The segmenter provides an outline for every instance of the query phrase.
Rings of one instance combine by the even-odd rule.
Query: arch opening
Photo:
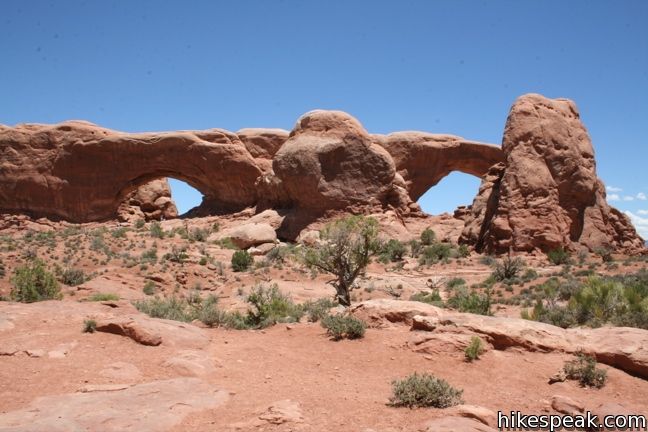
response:
[[[417,202],[425,214],[434,215],[445,213],[453,214],[457,208],[471,205],[475,196],[477,195],[481,182],[480,178],[471,174],[467,174],[459,171],[454,171],[444,177],[437,183],[429,188],[418,198]]]
[[[199,208],[205,201],[206,194],[200,190],[207,188],[196,185],[196,182],[178,175],[165,173],[143,175],[129,183],[119,191],[120,205],[117,211],[119,218],[123,220],[141,219],[148,220],[164,220],[182,217],[190,217],[199,212]]]

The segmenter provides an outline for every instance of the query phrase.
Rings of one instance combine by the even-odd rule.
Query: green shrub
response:
[[[326,329],[328,334],[333,340],[350,339],[358,339],[363,338],[366,330],[366,324],[361,320],[351,315],[328,315],[322,318],[321,323],[322,327]]]
[[[443,307],[444,305],[443,301],[441,297],[438,289],[435,289],[430,292],[421,291],[414,294],[410,297],[410,301],[417,301],[433,305],[439,307]]]
[[[113,293],[96,293],[91,296],[87,299],[90,301],[98,302],[103,301],[116,301],[120,299],[119,296]]]
[[[276,246],[267,253],[265,258],[270,262],[279,263],[284,263],[289,255],[293,253],[293,248],[290,246]]]
[[[424,248],[419,258],[419,263],[422,265],[427,265],[434,264],[442,260],[446,260],[450,258],[452,254],[452,246],[447,243],[435,243],[431,245]]]
[[[205,242],[209,236],[210,235],[210,231],[206,229],[198,228],[194,228],[189,232],[188,236],[189,240],[194,241],[201,242]]]
[[[149,230],[150,232],[151,237],[157,238],[160,239],[164,238],[165,233],[160,223],[156,221],[154,221],[150,226]]]
[[[596,255],[600,256],[603,262],[608,263],[613,262],[612,250],[608,248],[601,247],[595,249],[594,252]]]
[[[302,308],[294,303],[289,296],[286,295],[279,291],[277,284],[274,284],[269,288],[259,285],[253,288],[247,298],[247,302],[253,307],[248,310],[247,321],[250,326],[257,328],[264,328],[275,324],[279,322],[297,322],[302,317],[303,313]]]
[[[470,343],[466,348],[464,352],[465,353],[465,357],[468,362],[471,362],[478,359],[483,351],[483,344],[481,338],[476,336],[472,336]]]
[[[569,264],[571,261],[571,256],[568,251],[561,247],[561,248],[554,249],[548,252],[547,256],[550,262],[555,265],[560,265]]]
[[[27,303],[53,299],[61,299],[60,287],[54,275],[46,269],[45,264],[40,260],[36,259],[31,262],[21,266],[16,269],[11,280],[13,286],[11,290],[10,296],[12,300]]]
[[[328,298],[322,298],[314,301],[310,300],[306,302],[302,305],[303,311],[307,317],[310,322],[317,322],[319,321],[329,314],[330,309],[336,306],[338,304],[336,302]]]
[[[120,227],[113,230],[112,229],[111,236],[114,238],[123,238],[126,236],[126,232],[129,230],[125,227]]]
[[[96,330],[97,322],[93,319],[86,319],[85,321],[84,319],[83,332],[86,333],[94,333]]]
[[[142,252],[140,261],[142,263],[155,264],[157,261],[157,250],[156,248],[152,248]]]
[[[586,387],[602,388],[606,384],[607,374],[605,370],[597,368],[597,361],[592,357],[581,353],[577,353],[577,358],[565,363],[563,370],[567,379],[578,380],[581,386]]]
[[[155,283],[151,280],[147,280],[144,285],[143,290],[144,294],[149,296],[155,294],[156,288],[156,287]]]
[[[164,255],[164,259],[181,264],[182,264],[189,258],[186,252],[186,247],[178,247],[175,245],[173,245],[170,252],[169,252]]]
[[[138,219],[135,223],[135,228],[139,230],[143,228],[145,225],[145,221],[142,219]]]
[[[446,282],[446,287],[451,290],[460,286],[464,286],[466,283],[465,279],[456,277],[451,279]]]
[[[68,268],[63,271],[61,275],[61,282],[69,286],[77,286],[83,284],[87,279],[85,274],[82,270],[73,268]]]
[[[418,240],[412,240],[409,242],[410,252],[410,256],[414,258],[418,257],[422,249],[422,245],[420,241]]]
[[[420,407],[448,408],[463,403],[462,396],[463,390],[456,389],[447,382],[432,375],[425,373],[421,374],[415,373],[402,380],[397,380],[392,382],[393,390],[393,395],[390,399],[391,406]]]
[[[430,228],[427,228],[421,233],[420,238],[421,244],[425,246],[429,246],[435,243],[436,241],[436,235],[434,231]]]
[[[173,296],[175,297],[163,298],[155,297],[150,299],[140,300],[134,303],[135,307],[140,311],[154,318],[161,318],[185,322],[189,322],[193,320],[193,310],[190,309],[187,301],[183,299]]]
[[[226,249],[237,250],[239,249],[234,243],[230,237],[226,237],[214,242],[217,244],[221,247]]]
[[[511,256],[507,256],[501,261],[496,263],[493,271],[492,275],[496,281],[500,282],[505,281],[509,281],[517,277],[522,270],[524,266],[524,262],[519,258],[512,258]]]
[[[491,315],[491,300],[489,295],[485,295],[479,294],[473,291],[471,292],[464,288],[465,289],[458,289],[453,296],[448,299],[447,304],[448,306],[461,312],[465,312],[483,315]]]
[[[254,260],[252,256],[248,252],[244,250],[237,250],[232,254],[231,262],[232,268],[234,272],[241,272],[246,270],[253,264]]]
[[[467,258],[469,255],[470,257],[470,250],[468,246],[464,244],[461,244],[457,249],[457,255],[462,258]]]
[[[406,252],[406,247],[403,243],[395,239],[391,239],[383,245],[382,245],[380,253],[380,260],[383,262],[392,262],[401,261]]]

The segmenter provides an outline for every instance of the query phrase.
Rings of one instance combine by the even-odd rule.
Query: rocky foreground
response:
[[[468,314],[443,314],[430,305],[390,300],[372,300],[357,305],[354,312],[380,326],[370,329],[363,340],[332,342],[319,325],[311,323],[280,325],[259,332],[210,329],[142,316],[127,302],[80,303],[72,302],[46,302],[28,305],[8,304],[0,305],[0,379],[2,383],[0,431],[140,431],[287,430],[395,431],[438,430],[494,431],[495,412],[515,410],[530,413],[571,413],[584,411],[646,414],[648,364],[647,331],[622,329],[578,330],[568,337],[582,338],[582,348],[596,355],[607,367],[609,383],[602,389],[584,389],[573,382],[547,383],[577,346],[562,333],[546,326],[507,318],[481,318]],[[395,408],[387,405],[391,382],[414,371],[429,371],[463,389],[465,404],[444,410]],[[487,352],[475,364],[463,361],[463,350],[474,333],[488,340]],[[95,333],[80,333],[85,318],[98,318],[100,330]]]
[[[275,324],[263,329],[237,330],[220,325],[152,318],[134,306],[157,297],[184,299],[217,297],[222,311],[246,311],[246,297],[255,286],[274,284],[298,304],[332,296],[328,275],[309,272],[297,259],[300,248],[317,241],[317,231],[305,232],[297,245],[279,243],[272,227],[278,217],[269,212],[260,217],[248,214],[147,223],[67,224],[7,215],[0,243],[0,294],[5,301],[0,301],[0,431],[330,431],[493,431],[497,412],[574,414],[583,412],[648,415],[645,402],[648,395],[648,330],[613,326],[564,328],[519,317],[534,306],[533,297],[557,281],[562,286],[574,286],[595,275],[634,274],[645,270],[645,260],[615,255],[602,257],[592,254],[572,257],[572,265],[554,265],[542,254],[523,256],[526,270],[516,282],[488,284],[492,258],[465,251],[428,264],[410,250],[395,261],[376,256],[353,292],[351,314],[369,325],[363,339],[334,341],[319,322],[311,322],[306,315],[297,322]],[[433,374],[463,391],[461,404],[446,409],[391,407],[392,383],[415,372]],[[27,304],[10,301],[15,271],[38,256],[61,279],[62,299]],[[462,221],[447,215],[402,226],[394,216],[381,214],[381,236],[416,239],[425,225],[435,226],[437,242],[457,253]],[[591,355],[608,377],[603,388],[588,387],[560,376],[561,369],[578,354]],[[493,316],[457,312],[448,299],[464,288],[481,295],[492,288]],[[245,271],[234,271],[231,263],[234,252],[243,247],[253,254],[254,264]],[[476,361],[467,362],[465,351],[475,336],[483,340],[483,351]],[[422,302],[437,289],[443,308]],[[90,320],[93,332],[86,331]]]

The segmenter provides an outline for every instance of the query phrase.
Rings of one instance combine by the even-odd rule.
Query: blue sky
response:
[[[0,15],[0,123],[12,125],[23,122],[53,123],[69,119],[85,119],[107,127],[127,131],[223,128],[235,131],[243,127],[281,127],[289,130],[300,115],[314,108],[345,110],[358,118],[370,132],[385,133],[398,130],[419,130],[460,135],[475,140],[500,143],[507,112],[517,95],[533,92],[576,100],[594,142],[600,175],[618,198],[613,204],[630,213],[644,236],[648,238],[648,178],[644,175],[648,149],[648,1],[464,1],[292,1],[34,1],[3,0]],[[432,213],[450,211],[460,204],[470,204],[479,180],[463,174],[451,174],[421,199],[422,208]],[[195,203],[185,187],[174,185],[174,197],[182,210]]]

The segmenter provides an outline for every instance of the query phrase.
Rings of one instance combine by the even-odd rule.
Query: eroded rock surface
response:
[[[36,399],[26,409],[0,414],[0,430],[7,432],[37,432],[48,431],[52,432],[87,431],[127,431],[138,432],[142,431],[159,432],[167,431],[180,423],[186,416],[198,411],[215,408],[225,404],[228,399],[228,393],[217,388],[213,385],[196,378],[176,378],[130,386],[122,386],[116,385],[85,389],[77,393],[41,397]]]
[[[344,112],[316,110],[303,115],[290,132],[279,129],[243,129],[235,133],[219,129],[135,134],[113,131],[86,122],[72,121],[56,125],[21,124],[14,127],[0,126],[0,211],[58,218],[76,222],[105,220],[117,217],[155,219],[174,217],[176,213],[165,182],[149,183],[170,176],[187,182],[204,194],[203,204],[190,213],[196,216],[272,209],[281,211],[280,227],[273,226],[280,238],[293,240],[314,221],[347,213],[393,212],[399,218],[424,216],[416,202],[424,192],[454,170],[482,178],[482,186],[470,209],[462,209],[459,216],[464,225],[461,241],[485,252],[546,251],[562,247],[574,250],[608,248],[627,253],[644,252],[644,244],[627,217],[607,204],[604,185],[597,176],[592,144],[574,103],[565,99],[549,99],[532,93],[518,98],[508,116],[502,147],[466,140],[460,137],[419,132],[398,132],[387,135],[370,135],[356,119]]]
[[[506,124],[502,147],[505,157],[504,164],[495,168],[485,177],[468,218],[462,240],[485,252],[530,251],[538,249],[546,251],[562,247],[573,249],[583,246],[591,250],[602,247],[633,252],[645,249],[643,242],[625,215],[607,205],[605,188],[601,180],[597,177],[593,146],[574,102],[566,99],[549,99],[533,93],[518,98],[511,109]]]

